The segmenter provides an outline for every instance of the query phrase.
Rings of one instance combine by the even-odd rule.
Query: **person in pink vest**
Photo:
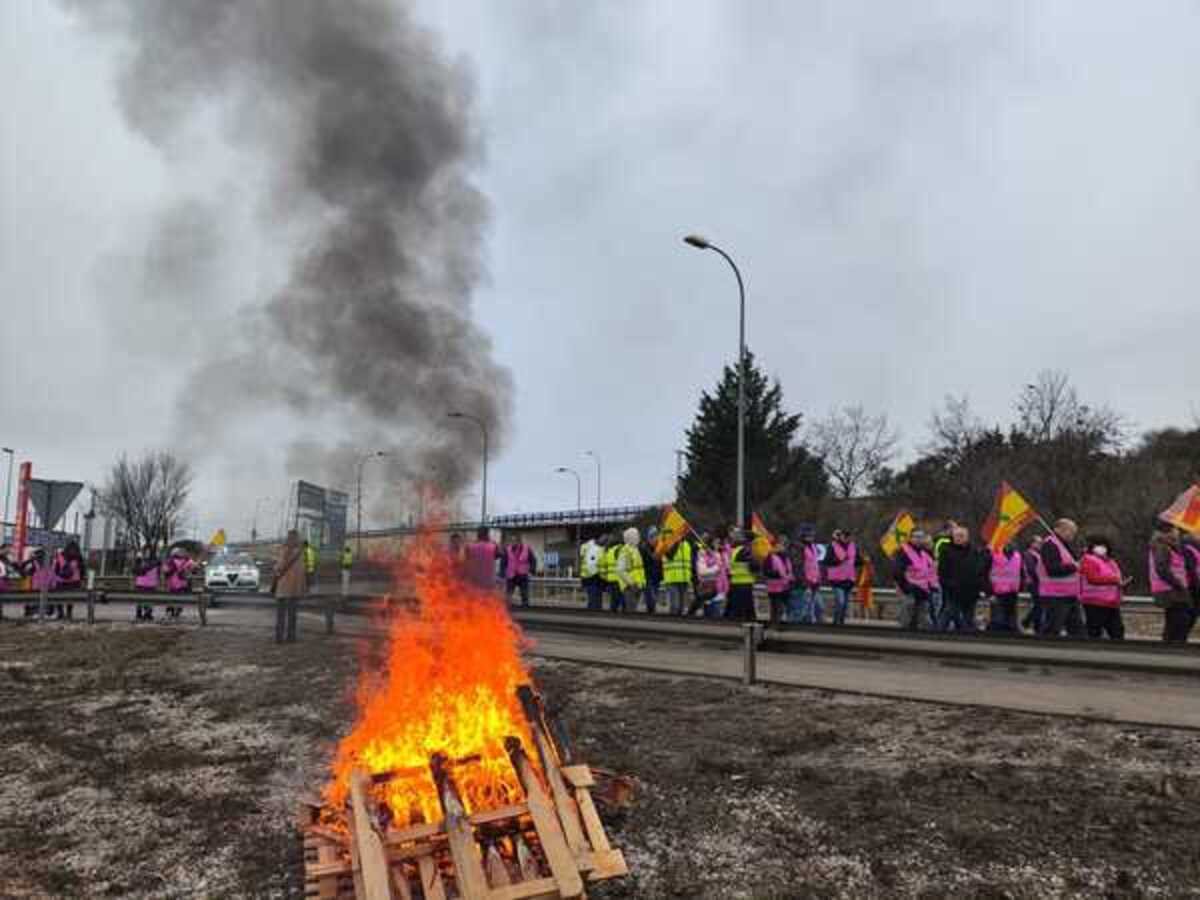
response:
[[[800,624],[821,624],[823,617],[823,603],[821,595],[822,572],[821,551],[816,542],[816,530],[812,524],[802,524],[797,531],[797,542],[792,545],[793,553],[794,585],[789,601],[789,622]]]
[[[511,603],[514,590],[519,590],[522,607],[530,606],[529,595],[530,576],[536,573],[536,558],[531,548],[524,544],[520,533],[515,533],[511,542],[505,549],[503,561],[506,584],[506,599]]]
[[[1080,560],[1080,601],[1085,615],[1088,638],[1098,639],[1105,635],[1112,640],[1124,640],[1125,631],[1121,615],[1121,605],[1124,587],[1132,580],[1123,574],[1117,560],[1112,557],[1111,542],[1102,536],[1089,536],[1086,540],[1086,549]]]
[[[1184,557],[1190,593],[1192,597],[1194,616],[1200,612],[1200,536],[1189,532],[1181,535],[1181,547]]]
[[[494,590],[496,586],[496,561],[500,558],[501,552],[500,547],[491,540],[489,527],[482,526],[477,529],[475,540],[465,546],[463,569],[465,579],[470,584],[483,590]]]
[[[1163,641],[1167,643],[1186,643],[1196,620],[1196,610],[1188,579],[1187,560],[1181,541],[1179,530],[1172,524],[1156,519],[1150,545],[1148,565],[1150,587],[1156,604],[1164,610]]]
[[[1050,621],[1044,633],[1050,636],[1061,636],[1064,632],[1070,637],[1083,637],[1084,627],[1079,602],[1079,565],[1071,546],[1078,534],[1078,527],[1074,521],[1065,518],[1057,520],[1053,529],[1043,542],[1037,561],[1037,571],[1039,596],[1044,602]]]
[[[140,556],[136,559],[133,566],[134,580],[134,589],[138,591],[151,592],[157,592],[159,587],[161,564],[152,546],[147,545]],[[149,604],[139,604],[136,608],[136,620],[143,621],[153,621],[153,607]]]
[[[78,542],[72,541],[65,546],[64,550],[54,556],[54,590],[79,591],[83,589],[86,572],[86,566]],[[73,603],[56,603],[53,607],[54,619],[73,619]]]
[[[695,588],[692,602],[686,614],[689,617],[701,611],[706,617],[714,617],[718,614],[713,609],[713,601],[718,592],[717,584],[721,569],[721,558],[711,534],[706,532],[701,535],[695,556]]]
[[[770,624],[776,625],[784,621],[788,613],[788,603],[795,580],[793,560],[789,551],[789,542],[787,536],[781,534],[775,547],[767,557],[765,569],[767,589],[770,607],[769,616]]]
[[[1018,595],[1023,585],[1023,558],[1021,553],[1010,543],[1000,551],[990,551],[985,561],[986,573],[985,586],[992,599],[988,630],[994,632],[1019,633],[1017,610]]]
[[[917,631],[927,620],[931,595],[937,584],[937,566],[930,548],[931,540],[925,531],[916,529],[895,555],[893,573],[900,600],[897,610],[898,626],[904,630]]]
[[[187,593],[190,587],[190,579],[195,563],[182,548],[176,548],[171,553],[162,569],[168,592],[175,594]],[[181,614],[183,609],[180,605],[166,606],[166,614],[171,618],[177,619]]]
[[[845,624],[859,566],[858,550],[851,532],[839,529],[833,532],[833,539],[827,549],[825,561],[825,579],[834,593],[833,625]]]
[[[52,591],[56,586],[53,563],[48,560],[45,549],[41,547],[30,548],[30,555],[23,565],[22,574],[30,579],[30,586],[32,590],[40,592],[43,588],[48,591]],[[25,617],[33,617],[39,614],[40,602],[25,605]]]

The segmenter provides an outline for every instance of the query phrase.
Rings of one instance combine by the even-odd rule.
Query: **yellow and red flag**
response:
[[[1161,513],[1159,518],[1183,530],[1196,534],[1200,534],[1200,485],[1194,484],[1175,499],[1169,508]]]
[[[907,510],[901,510],[894,518],[887,531],[881,539],[880,544],[883,551],[890,560],[899,550],[901,545],[907,541],[915,527],[914,517]]]
[[[771,553],[776,545],[776,538],[767,528],[763,519],[756,511],[751,517],[751,531],[754,537],[752,544],[752,553],[755,559],[761,562]]]
[[[672,550],[691,531],[691,527],[685,518],[677,511],[673,505],[668,505],[664,508],[654,552],[656,556],[661,557]]]
[[[865,610],[874,609],[873,591],[874,566],[869,558],[865,558],[859,571],[856,581],[856,586],[859,600]]]
[[[993,551],[1000,550],[1013,541],[1024,528],[1038,517],[1037,513],[1028,501],[1007,482],[1002,482],[991,511],[981,529],[981,535]]]

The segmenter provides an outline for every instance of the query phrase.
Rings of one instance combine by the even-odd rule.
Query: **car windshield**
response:
[[[255,564],[253,558],[248,555],[243,554],[239,554],[232,559],[230,564],[240,567],[252,566]]]

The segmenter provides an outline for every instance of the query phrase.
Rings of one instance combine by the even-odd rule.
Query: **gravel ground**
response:
[[[1200,734],[1122,727],[1002,712],[956,709],[780,688],[747,689],[723,682],[543,662],[537,675],[587,761],[636,777],[639,795],[631,808],[606,815],[611,838],[627,855],[632,875],[594,890],[599,897],[1200,897]],[[275,647],[267,631],[176,625],[28,626],[0,624],[0,810],[0,897],[55,896],[233,897],[298,895],[302,880],[299,840],[292,824],[299,801],[322,785],[331,748],[353,716],[349,693],[361,658],[371,665],[374,649],[308,632],[298,645]]]

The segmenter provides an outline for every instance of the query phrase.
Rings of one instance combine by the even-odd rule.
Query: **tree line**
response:
[[[791,531],[803,520],[822,528],[853,527],[870,550],[897,510],[907,508],[926,525],[950,518],[978,527],[989,511],[1001,481],[1011,482],[1047,518],[1066,516],[1076,519],[1084,530],[1106,533],[1122,557],[1140,569],[1152,520],[1189,484],[1200,479],[1200,424],[1136,433],[1128,417],[1106,405],[1086,402],[1064,372],[1046,369],[1018,389],[1011,422],[987,425],[973,410],[967,396],[947,396],[931,415],[914,460],[899,467],[900,435],[885,413],[869,413],[862,404],[837,409],[806,426],[801,414],[787,410],[779,381],[768,378],[750,354],[747,363],[747,508],[761,512],[775,531]],[[698,412],[686,435],[686,468],[678,486],[678,503],[689,519],[714,526],[732,522],[735,506],[737,371],[728,365],[714,390],[702,392]]]

